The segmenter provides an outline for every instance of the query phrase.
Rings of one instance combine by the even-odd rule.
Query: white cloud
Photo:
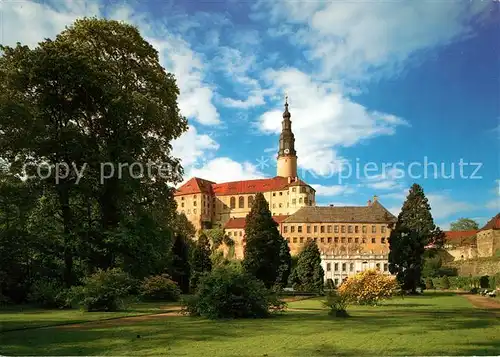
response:
[[[214,125],[220,123],[219,115],[213,103],[213,89],[205,80],[205,66],[200,54],[195,53],[183,39],[168,32],[161,23],[152,24],[142,16],[137,14],[131,7],[121,4],[120,6],[109,9],[109,18],[125,21],[137,25],[143,36],[160,52],[160,60],[166,69],[174,73],[180,90],[179,107],[183,115],[205,125]],[[35,45],[46,38],[53,38],[67,26],[71,25],[77,18],[103,15],[99,3],[82,1],[56,1],[57,9],[46,3],[8,1],[0,3],[0,12],[2,16],[2,23],[0,43],[13,46],[17,42],[31,46]]]
[[[263,178],[266,176],[259,171],[256,166],[248,162],[239,163],[227,157],[220,157],[209,161],[204,165],[200,167],[192,167],[187,173],[186,178],[198,177],[210,180],[218,183],[242,180],[255,179]]]
[[[271,70],[267,72],[266,78],[273,86],[275,93],[284,93],[288,91],[293,131],[296,135],[296,148],[299,158],[299,164],[302,168],[321,175],[331,175],[341,170],[345,159],[337,154],[337,148],[352,146],[366,139],[382,135],[393,135],[397,126],[408,124],[404,120],[391,115],[377,112],[370,112],[360,105],[355,103],[343,96],[337,91],[335,86],[319,82],[315,82],[306,74],[296,69],[286,69],[278,71]],[[260,118],[258,124],[259,128],[262,132],[276,134],[281,131],[281,111],[277,110],[265,112]]]
[[[381,170],[382,172],[379,174],[371,176],[367,176],[364,181],[366,186],[374,189],[381,190],[393,190],[400,189],[404,186],[401,180],[405,175],[404,170],[393,167],[388,168],[382,167]]]
[[[485,14],[487,7],[494,5],[486,1],[460,2],[450,1],[430,2],[337,2],[266,2],[261,3],[258,9],[263,12],[267,12],[278,28],[274,33],[284,33],[292,42],[306,46],[310,50],[306,53],[310,61],[316,60],[322,64],[320,74],[329,78],[337,76],[360,80],[368,79],[367,73],[380,75],[382,69],[386,70],[384,74],[390,74],[398,71],[407,60],[420,51],[431,49],[439,45],[445,45],[471,34],[470,20],[479,14]]]
[[[491,209],[496,211],[500,211],[500,197],[493,199],[486,204],[486,208]]]
[[[219,144],[207,135],[205,134],[198,134],[197,130],[194,126],[190,126],[187,132],[183,133],[178,139],[174,140],[172,144],[173,148],[173,155],[181,159],[181,163],[185,170],[198,163],[203,160],[209,152],[218,150]]]
[[[334,185],[328,186],[317,184],[313,184],[311,185],[316,191],[316,196],[333,196],[350,194],[355,192],[355,191],[352,187],[345,185]]]

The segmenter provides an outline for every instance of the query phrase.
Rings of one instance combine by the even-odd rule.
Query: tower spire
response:
[[[285,109],[283,113],[282,130],[279,141],[278,164],[277,176],[293,178],[297,177],[297,158],[294,144],[295,140],[291,125],[291,114],[288,109],[289,106],[288,101],[288,94],[285,94]]]

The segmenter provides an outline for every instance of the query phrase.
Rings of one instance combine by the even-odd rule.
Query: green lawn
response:
[[[118,312],[94,312],[90,313],[74,309],[70,310],[50,310],[26,306],[22,306],[4,307],[0,308],[0,332],[14,330],[35,328],[36,327],[44,327],[56,325],[78,323],[129,316],[160,313],[165,311],[171,303],[136,303],[130,305],[126,310]]]
[[[475,309],[464,297],[447,293],[430,293],[419,297],[396,298],[379,307],[355,307],[348,309],[353,317],[346,319],[337,319],[329,317],[317,298],[290,303],[289,307],[300,311],[290,311],[279,317],[258,320],[214,321],[178,316],[159,317],[137,322],[120,324],[119,320],[106,322],[100,325],[93,323],[76,328],[53,327],[0,333],[0,355],[123,355],[214,356],[313,356],[410,355],[500,355],[500,320],[491,312]]]

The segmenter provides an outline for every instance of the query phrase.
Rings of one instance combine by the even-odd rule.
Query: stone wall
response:
[[[488,229],[490,230],[485,230],[477,233],[477,249],[479,257],[488,257],[495,256],[498,249],[500,249],[500,230]]]
[[[473,275],[471,276],[493,275],[500,272],[500,258],[494,257],[487,258],[479,258],[467,260],[460,260],[447,263],[446,266],[452,268],[456,268],[460,276],[466,276]]]

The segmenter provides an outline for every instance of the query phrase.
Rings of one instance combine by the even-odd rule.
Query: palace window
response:
[[[332,238],[330,237],[328,237],[328,243],[331,243],[332,242]]]
[[[331,271],[331,263],[327,263],[326,265],[326,269],[327,271]]]
[[[381,233],[385,233],[386,231],[386,226],[382,225],[381,228]]]
[[[320,239],[321,243],[324,243],[324,237],[320,237],[322,238]]]
[[[338,263],[334,263],[334,271],[338,271],[339,269],[339,264]]]
[[[272,208],[276,208],[276,204],[273,203]]]
[[[230,200],[230,208],[232,209],[236,208],[236,199],[235,197],[231,197]]]
[[[303,243],[304,241],[304,237],[300,237],[300,243]]]
[[[347,269],[346,263],[342,263],[342,270],[344,273]]]
[[[197,214],[197,209],[195,209],[197,208],[193,209],[193,214]]]
[[[332,233],[332,227],[333,226],[329,225],[327,227],[327,233]]]
[[[290,239],[288,238],[286,238],[286,240],[289,244],[290,243]]]
[[[366,243],[366,239],[364,238],[362,238],[362,243]]]
[[[317,237],[314,237],[314,242],[317,243]]]
[[[279,208],[282,208],[282,203],[279,203]]]
[[[182,202],[184,199],[184,197],[181,197]]]
[[[334,279],[335,285],[336,286],[338,286],[339,280],[340,279],[336,278]]]
[[[374,225],[372,225],[372,233],[376,233],[376,226]]]
[[[314,226],[314,233],[317,233],[318,231],[318,226]]]
[[[296,199],[294,199],[296,198],[292,199],[292,205],[295,205],[296,203]]]
[[[302,226],[298,226],[297,229],[298,233],[302,233]]]
[[[248,199],[248,207],[251,208],[253,204],[254,198],[253,196],[249,196]]]
[[[308,205],[306,204],[308,204],[308,199],[306,196],[304,199],[304,204]]]
[[[346,239],[345,237],[341,237],[341,243],[345,243]]]
[[[302,193],[306,193],[306,187],[305,186],[301,186],[300,188],[300,192]]]
[[[182,202],[181,205],[181,207],[184,207],[184,202]]]
[[[273,191],[273,197],[277,196],[276,195],[275,191],[274,193]]]
[[[348,233],[353,233],[353,228],[350,224],[348,227]]]
[[[367,233],[367,227],[366,226],[362,226],[362,233]]]
[[[296,188],[294,186],[292,189],[292,192],[296,192]]]
[[[380,270],[380,263],[376,263],[376,269],[379,270]]]
[[[239,198],[239,208],[244,208],[244,198],[245,197],[241,196]]]
[[[187,211],[187,214],[191,214],[191,212],[189,208]]]
[[[293,233],[295,232],[295,226],[291,226],[290,228],[290,232]]]
[[[376,238],[371,238],[371,242],[373,243],[376,243]]]
[[[350,237],[348,237],[348,243],[352,243],[352,238]]]
[[[359,233],[359,227],[356,225],[354,228],[355,233]]]
[[[297,237],[293,237],[293,243],[297,243]]]
[[[288,232],[288,226],[283,226],[283,232],[286,233]]]
[[[355,271],[354,270],[354,263],[350,263],[349,270],[351,272]]]
[[[381,243],[384,244],[385,244],[385,238],[383,238],[385,237],[381,238]]]
[[[387,272],[388,270],[388,264],[386,263],[384,263],[384,271]]]
[[[193,202],[193,206],[197,207],[195,206],[197,206],[197,202],[195,199]]]
[[[341,227],[341,232],[344,233],[346,232],[346,228],[343,224]]]
[[[339,243],[339,237],[335,237],[334,240],[335,243]]]
[[[325,233],[325,227],[324,226],[320,226],[320,231],[321,233]]]
[[[301,196],[299,199],[299,204],[302,203],[303,200]]]
[[[309,225],[306,227],[307,233],[311,233],[311,226]]]
[[[282,196],[283,194],[283,192],[279,192],[279,195]]]
[[[355,239],[355,243],[359,243],[359,239],[357,236]]]
[[[339,233],[339,226],[337,225],[334,226],[334,231],[335,233]]]
[[[239,234],[240,238],[242,235],[242,231],[240,231]]]

